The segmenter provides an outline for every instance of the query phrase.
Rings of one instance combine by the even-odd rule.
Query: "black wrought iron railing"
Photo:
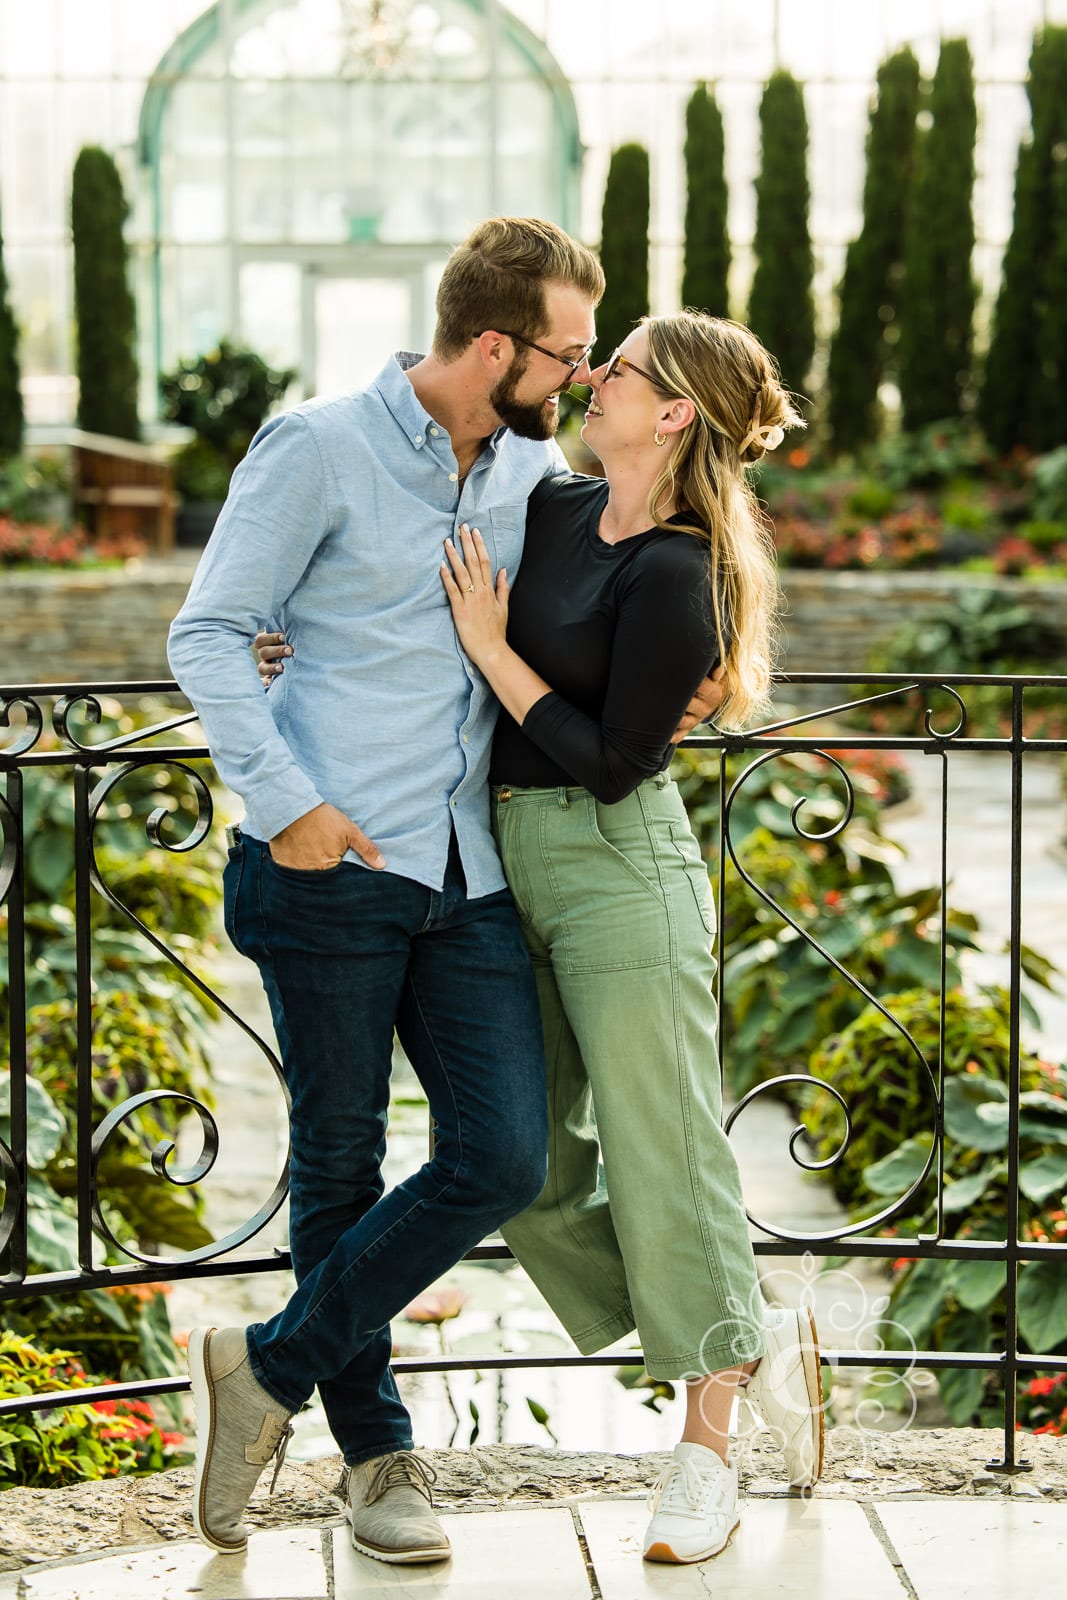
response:
[[[274,1050],[206,983],[175,925],[164,932],[134,914],[115,885],[101,841],[116,819],[141,831],[145,850],[192,858],[218,841],[210,760],[187,704],[172,682],[0,686],[0,964],[0,999],[7,1016],[9,1070],[0,1077],[0,1179],[0,1302],[90,1290],[286,1269],[288,1254],[256,1242],[287,1196],[287,1166],[238,1227],[213,1242],[165,1254],[115,1227],[108,1199],[109,1159],[117,1133],[147,1116],[170,1127],[144,1157],[156,1184],[189,1188],[209,1176],[226,1133],[199,1096],[153,1081],[102,1111],[93,1036],[102,1012],[98,980],[116,924],[256,1041],[284,1096],[284,1084]],[[704,735],[685,742],[718,762],[720,949],[720,1017],[728,1014],[722,989],[730,963],[726,886],[735,874],[822,962],[907,1036],[906,1029],[835,953],[806,929],[802,912],[778,901],[749,872],[734,840],[733,815],[767,764],[800,752],[816,753],[840,782],[839,814],[820,828],[805,827],[805,800],[783,801],[794,833],[808,841],[846,837],[853,814],[852,755],[872,751],[917,752],[940,763],[937,835],[940,1026],[936,1058],[907,1037],[916,1079],[929,1101],[929,1158],[900,1195],[830,1231],[807,1232],[755,1216],[757,1254],[997,1262],[1007,1274],[1003,1329],[984,1350],[823,1349],[832,1365],[979,1369],[999,1373],[1004,1393],[1002,1471],[1025,1468],[1016,1453],[1016,1383],[1023,1374],[1067,1371],[1067,1356],[1021,1348],[1016,1280],[1024,1262],[1067,1259],[1067,1244],[1020,1237],[1020,1074],[1024,960],[1023,917],[1024,776],[1028,762],[1066,752],[1067,677],[866,675],[800,674],[781,680],[778,693],[808,707],[744,735]],[[954,761],[974,752],[1008,775],[1008,826],[988,844],[1008,891],[1005,949],[1008,1025],[1007,1208],[1001,1237],[966,1237],[945,1227],[944,1041],[949,888],[949,805]],[[43,963],[58,962],[65,975],[76,1123],[66,1206],[74,1261],[59,1271],[31,1267],[35,1197],[33,1091],[27,1024]],[[178,1375],[137,1382],[0,1399],[0,1411],[13,1413],[134,1394],[151,1396],[185,1390],[188,1378]],[[599,1357],[506,1355],[397,1361],[398,1371],[619,1364],[618,1351]],[[933,1226],[923,1233],[884,1235],[923,1186],[937,1187]],[[63,909],[56,941],[43,940],[30,878],[42,869]],[[848,1100],[827,1084],[840,1106],[844,1135],[830,1160],[816,1161],[799,1126],[788,1143],[791,1159],[809,1170],[839,1160],[851,1130]],[[758,1082],[729,1112],[729,1129],[756,1099],[812,1082],[801,1073]],[[50,816],[62,814],[53,849],[69,834],[70,868],[50,856],[39,791],[48,786]],[[1001,724],[992,732],[969,732],[972,697],[1001,701]],[[199,1151],[184,1169],[175,1163],[178,1126],[192,1117],[199,1123]],[[168,794],[149,809],[123,797],[147,772]],[[1038,736],[1028,728],[1029,709],[1036,700],[1059,709]],[[473,1256],[507,1258],[506,1246],[486,1243]],[[887,708],[895,713],[891,731],[876,725]],[[101,926],[100,907],[110,907],[110,930]],[[732,1041],[725,1031],[721,1050],[728,1063]],[[738,775],[732,759],[750,757]]]

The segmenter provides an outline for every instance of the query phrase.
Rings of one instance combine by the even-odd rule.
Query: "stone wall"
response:
[[[1051,673],[1067,672],[1067,582],[1041,584],[1029,580],[996,578],[951,572],[829,572],[818,570],[787,570],[782,574],[787,606],[783,624],[783,669],[795,672],[845,672],[864,667],[873,646],[889,638],[900,626],[923,612],[950,606],[963,588],[979,585],[997,590],[1030,608],[1041,622],[1059,636],[1063,648],[1045,669]],[[902,661],[891,670],[908,671],[908,663]]]
[[[166,660],[166,638],[169,625],[184,599],[197,560],[195,552],[165,560],[142,560],[118,570],[3,573],[0,582],[3,601],[3,624],[0,630],[0,684],[33,684],[166,679],[172,676]]]
[[[172,560],[140,562],[120,571],[6,573],[2,579],[4,618],[0,639],[0,684],[169,678],[165,652],[166,631],[186,592],[196,563],[196,552],[178,553]],[[951,573],[873,573],[790,570],[783,575],[787,601],[783,667],[790,671],[862,672],[872,645],[921,611],[950,603],[963,587],[984,582],[1026,602],[1064,640],[1063,656],[1048,663],[1048,671],[1063,671],[1067,650],[1067,584],[1040,584],[1014,579],[983,579]]]

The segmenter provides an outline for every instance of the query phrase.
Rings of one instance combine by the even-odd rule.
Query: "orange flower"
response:
[[[810,456],[809,452],[799,447],[790,450],[787,458],[790,466],[799,469],[805,468],[810,463]]]

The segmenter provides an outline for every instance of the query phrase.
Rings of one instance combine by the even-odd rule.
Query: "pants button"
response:
[[[504,787],[498,792],[498,801],[501,803],[508,801],[512,798],[512,792],[510,788]]]

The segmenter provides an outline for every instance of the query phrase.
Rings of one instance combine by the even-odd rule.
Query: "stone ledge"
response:
[[[1019,1436],[1019,1454],[1033,1463],[1033,1471],[1013,1477],[989,1472],[988,1462],[1001,1456],[1000,1432],[947,1428],[858,1435],[853,1429],[830,1430],[826,1470],[815,1497],[864,1501],[962,1495],[1067,1501],[1067,1438]],[[142,1479],[127,1478],[60,1489],[10,1489],[3,1495],[0,1572],[16,1572],[36,1564],[194,1537],[189,1509],[192,1470],[184,1467]],[[644,1494],[669,1458],[663,1454],[624,1456],[568,1453],[535,1446],[496,1445],[465,1451],[436,1450],[424,1452],[437,1474],[436,1497],[449,1510],[479,1510]],[[259,1487],[248,1520],[256,1529],[339,1523],[342,1505],[335,1494],[341,1458],[334,1456],[310,1463],[284,1467],[274,1497]],[[739,1447],[743,1488],[750,1498],[776,1497],[791,1493],[781,1485],[779,1453],[769,1441],[757,1437]]]

